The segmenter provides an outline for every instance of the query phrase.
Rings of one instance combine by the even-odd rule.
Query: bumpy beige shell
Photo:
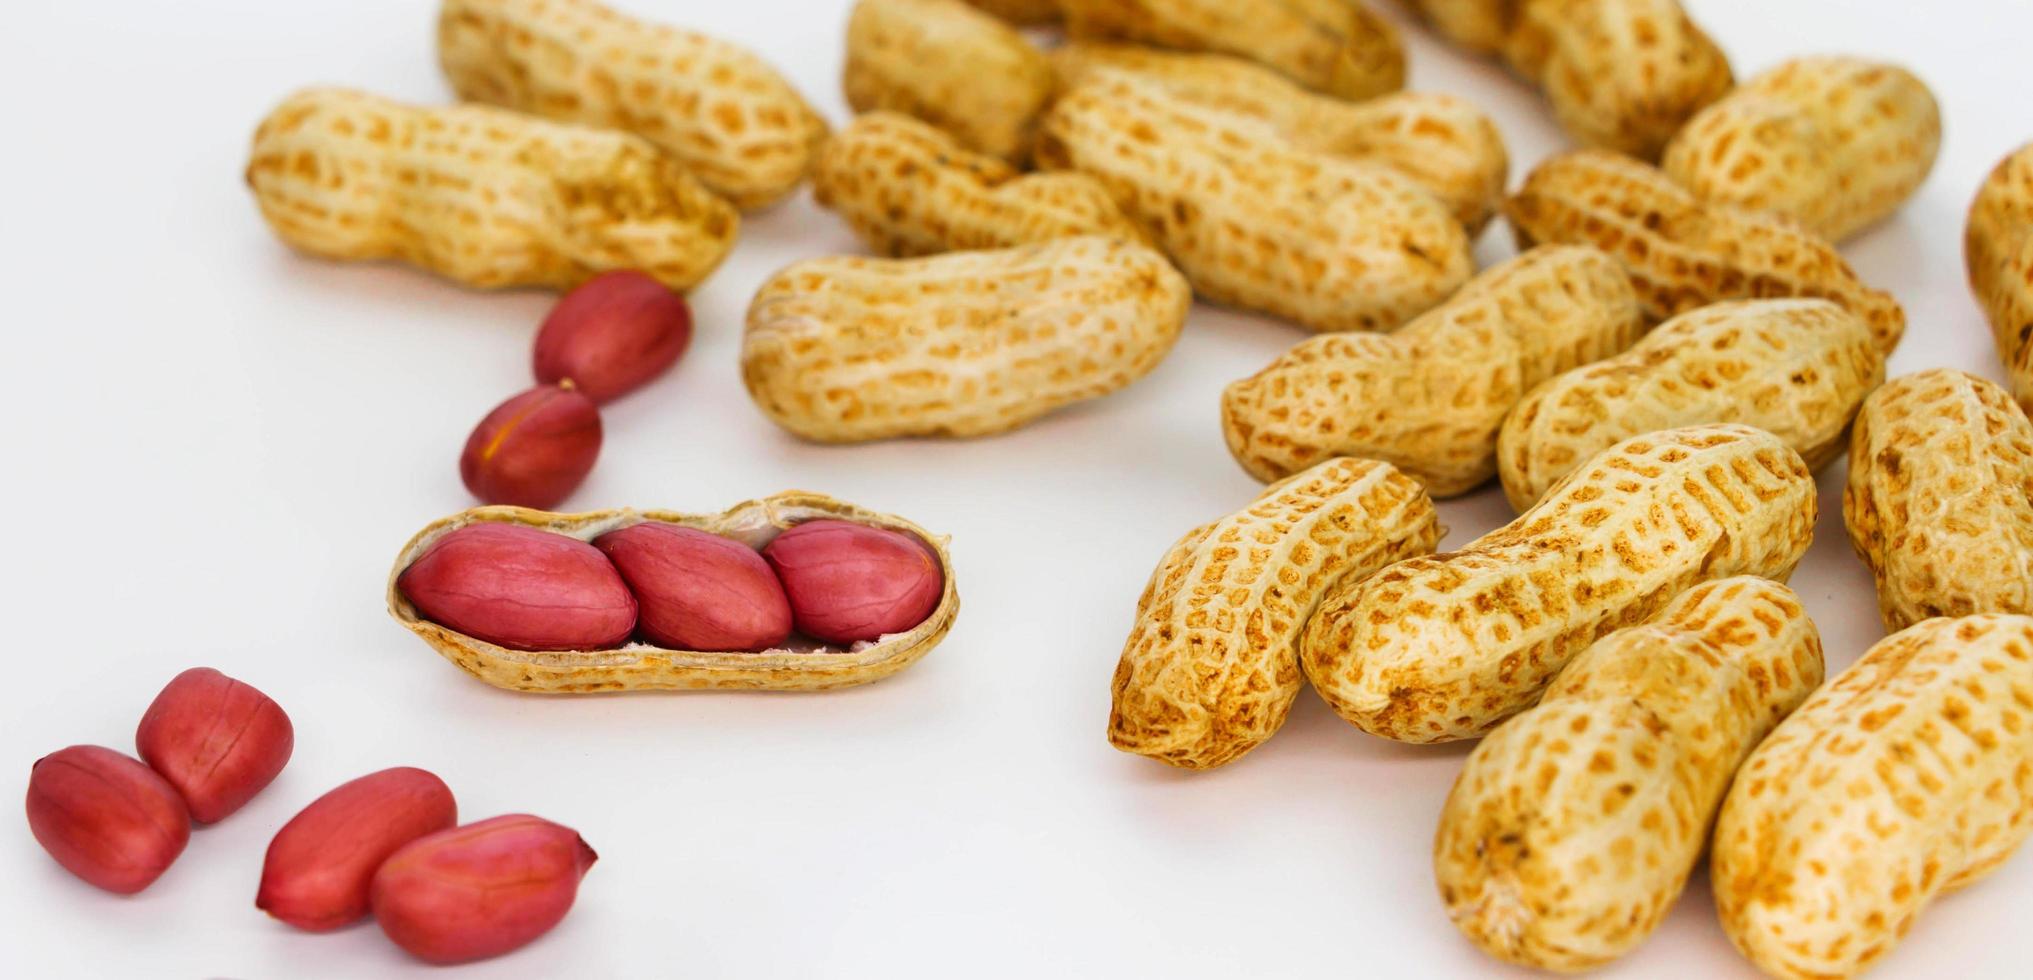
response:
[[[1062,87],[1069,89],[1101,70],[1131,71],[1185,101],[1254,117],[1274,127],[1282,137],[1303,148],[1385,166],[1439,197],[1468,231],[1479,232],[1493,215],[1502,196],[1510,162],[1500,134],[1488,116],[1462,99],[1438,93],[1395,93],[1356,103],[1311,93],[1279,74],[1242,59],[1216,54],[1174,52],[1132,45],[1077,41],[1054,51],[1051,57]]]
[[[858,112],[889,110],[914,116],[953,134],[965,147],[1019,163],[1027,157],[1039,116],[1054,92],[1054,75],[1048,59],[1009,25],[958,0],[858,0],[848,24],[844,85],[847,101]]]
[[[1595,245],[1624,261],[1649,316],[1661,320],[1726,299],[1808,297],[1828,299],[1865,318],[1882,350],[1889,356],[1903,334],[1906,314],[1892,296],[1864,285],[1831,244],[1788,220],[1721,203],[1704,203],[1655,168],[1615,153],[1580,151],[1552,157],[1535,169],[1505,208],[1521,247],[1543,242]]]
[[[2004,862],[2033,829],[2033,617],[1994,614],[1924,622],[1882,641],[1813,696],[1763,743],[1740,770],[1718,819],[1711,857],[1712,885],[1724,928],[1735,945],[1769,976],[1799,980],[1856,976],[1892,949],[1932,898],[1980,879]]]
[[[681,291],[694,286],[718,266],[735,241],[740,216],[655,146],[631,134],[547,122],[517,113],[480,106],[419,108],[344,89],[307,89],[290,97],[263,120],[254,136],[246,178],[269,225],[287,244],[315,256],[348,260],[399,259],[473,287],[572,286],[604,270],[636,268]]]
[[[1808,549],[1816,515],[1816,486],[1800,457],[1769,433],[1736,424],[1673,429],[1628,440],[1597,456],[1521,517],[1454,553],[1402,562],[1365,581],[1330,591],[1301,639],[1306,676],[1327,702],[1348,721],[1373,734],[1408,742],[1435,742],[1479,736],[1538,700],[1549,679],[1600,636],[1648,619],[1680,593],[1701,582],[1747,573],[1784,581]]]
[[[424,527],[399,552],[386,587],[389,614],[448,659],[489,684],[513,690],[543,693],[591,693],[651,690],[824,690],[868,683],[892,675],[920,659],[944,638],[958,612],[959,600],[946,537],[931,534],[911,522],[806,491],[787,491],[710,515],[625,509],[565,515],[513,507],[481,507],[452,515]],[[907,532],[920,538],[937,552],[945,583],[941,601],[924,622],[906,632],[844,650],[797,637],[789,647],[760,652],[681,652],[634,642],[618,650],[529,652],[500,647],[422,619],[396,586],[399,575],[439,538],[471,523],[496,522],[534,527],[588,541],[610,531],[648,521],[670,522],[726,536],[760,549],[789,526],[817,519],[839,519]]]
[[[2008,156],[1989,176],[1972,206],[1966,231],[1965,254],[1971,284],[1988,313],[2000,355],[2009,370],[2014,393],[2023,407],[2033,413],[2033,143]]]
[[[1075,39],[1128,41],[1180,50],[1224,53],[1258,62],[1313,90],[1350,100],[1362,100],[1402,89],[1407,74],[1405,50],[1396,29],[1357,0],[1255,0],[1243,4],[1232,0],[1060,0],[1068,34]]]
[[[838,213],[877,253],[898,258],[956,250],[1004,248],[1096,233],[1143,241],[1143,232],[1122,213],[1104,187],[1087,175],[1068,172],[1023,175],[997,158],[967,151],[947,133],[907,116],[886,111],[861,115],[827,142],[813,174],[815,200]]]
[[[1101,72],[1059,99],[1045,120],[1037,157],[1047,167],[1081,170],[1098,178],[1128,215],[1148,231],[1208,300],[1276,314],[1317,330],[1388,329],[1444,300],[1472,273],[1467,236],[1438,199],[1384,167],[1341,159],[1295,146],[1261,121],[1185,102],[1127,72]]]
[[[1853,546],[1876,578],[1882,617],[1888,629],[1897,630],[1927,618],[1989,612],[2033,613],[2033,424],[2000,386],[1960,371],[1940,369],[1899,377],[1870,395],[1856,421],[1843,513]]]
[[[1519,9],[1526,0],[1400,0],[1436,31],[1451,42],[1477,54],[1500,55],[1516,21]]]
[[[1821,299],[1731,301],[1705,307],[1669,320],[1619,356],[1574,369],[1534,389],[1503,422],[1497,452],[1505,493],[1516,510],[1527,509],[1561,478],[1609,446],[1641,433],[1711,422],[1738,422],[1774,433],[1816,470],[1840,455],[1850,422],[1865,397],[1884,380],[1884,363],[1867,323],[1841,307]]]
[[[965,0],[971,5],[1014,24],[1027,26],[1054,23],[1060,19],[1060,0]]]
[[[1151,371],[1174,345],[1192,300],[1188,284],[1156,251],[1124,240],[1087,236],[998,251],[961,252],[921,259],[822,258],[792,265],[763,284],[750,307],[742,353],[743,377],[752,398],[768,417],[796,435],[820,442],[855,442],[910,436],[984,436],[1016,429],[1062,406],[1116,392]]]
[[[1664,171],[1703,198],[1784,214],[1831,240],[1840,240],[1892,214],[1929,175],[1939,152],[1942,130],[1939,106],[1924,82],[1901,67],[1850,57],[1811,57],[1789,61],[1748,81],[1695,116],[1668,146],[1662,164]]]
[[[1548,245],[1482,273],[1452,299],[1391,335],[1331,334],[1305,340],[1255,376],[1230,384],[1222,399],[1223,430],[1231,452],[1244,469],[1261,480],[1271,481],[1339,454],[1389,461],[1423,483],[1436,498],[1465,493],[1496,474],[1497,431],[1514,404],[1538,383],[1558,373],[1623,350],[1643,334],[1643,320],[1629,282],[1615,260],[1590,248]]]
[[[1442,533],[1432,504],[1417,484],[1383,462],[1345,458],[1328,461],[1269,488],[1245,510],[1187,533],[1158,565],[1139,601],[1136,620],[1113,678],[1108,740],[1118,748],[1188,769],[1212,768],[1234,760],[1271,737],[1283,723],[1302,682],[1294,642],[1325,591],[1335,583],[1360,579],[1397,560],[1431,553]]]
[[[438,37],[440,65],[459,96],[553,118],[634,132],[669,152],[711,189],[747,210],[782,199],[802,180],[827,130],[826,122],[772,66],[742,47],[698,33],[639,20],[590,0],[443,0]]]
[[[1562,671],[1539,704],[1498,727],[1470,756],[1443,809],[1435,844],[1434,870],[1448,914],[1467,937],[1487,953],[1510,963],[1563,971],[1591,970],[1633,950],[1657,928],[1680,894],[1708,839],[1709,830],[1739,765],[1768,733],[1823,681],[1821,639],[1796,595],[1783,585],[1752,576],[1700,584],[1677,598],[1652,621],[1597,640]]]

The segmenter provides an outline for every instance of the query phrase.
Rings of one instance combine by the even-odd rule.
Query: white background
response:
[[[1468,747],[1409,748],[1362,736],[1305,693],[1281,735],[1233,767],[1193,776],[1111,750],[1103,738],[1109,678],[1145,576],[1179,532],[1239,507],[1258,491],[1223,448],[1218,392],[1303,336],[1291,325],[1200,308],[1168,362],[1130,390],[992,441],[815,448],[776,431],[747,402],[735,368],[745,302],[763,276],[796,258],[859,250],[844,226],[803,198],[749,221],[733,259],[695,295],[699,336],[674,376],[611,407],[601,464],[571,506],[657,506],[705,512],[788,487],[822,490],[952,534],[964,609],[947,642],[912,670],[872,687],[815,696],[694,694],[548,699],[496,691],[460,672],[386,618],[382,584],[398,545],[429,520],[469,505],[454,460],[472,424],[528,381],[528,340],[551,298],[537,292],[479,295],[401,268],[336,265],[296,258],[267,233],[239,177],[257,119],[298,85],[340,82],[423,103],[449,98],[432,55],[434,5],[426,0],[133,0],[95,3],[28,0],[0,28],[0,257],[7,289],[0,315],[0,514],[7,522],[0,765],[18,794],[35,757],[80,741],[131,750],[133,725],[158,688],[183,667],[211,664],[260,687],[287,708],[299,738],[289,769],[248,808],[194,837],[178,864],[142,896],[118,899],[73,880],[39,850],[19,816],[0,819],[0,972],[11,976],[340,977],[424,974],[368,924],[332,936],[292,932],[251,907],[266,841],[298,808],[339,782],[391,764],[423,765],[451,783],[467,819],[528,810],[576,827],[601,854],[565,924],[531,948],[460,972],[475,977],[1469,976],[1502,971],[1454,933],[1436,899],[1427,857],[1436,813]],[[1959,242],[1966,205],[1987,169],[2033,133],[2033,5],[2023,0],[1689,0],[1746,75],[1795,53],[1846,52],[1899,59],[1923,74],[1944,102],[1949,136],[1936,174],[1899,217],[1844,248],[1865,279],[1896,292],[1912,319],[1894,374],[1945,364],[2000,376],[1985,324],[1965,285]],[[1936,906],[1879,972],[1888,977],[2033,975],[2033,854]],[[625,7],[742,41],[778,64],[837,122],[845,0],[630,0]],[[1818,541],[1796,579],[1838,668],[1880,637],[1869,576],[1851,554],[1839,518],[1840,465],[1824,475]],[[1513,178],[1564,142],[1536,97],[1504,74],[1411,33],[1414,87],[1464,94],[1496,115],[1513,151]],[[1718,928],[1701,871],[1666,926],[1610,975],[1750,976]],[[1456,545],[1509,519],[1499,494],[1442,505]],[[1485,264],[1512,252],[1501,224],[1478,249]]]

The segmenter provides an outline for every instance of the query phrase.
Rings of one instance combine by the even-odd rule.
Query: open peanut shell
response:
[[[398,555],[388,581],[387,598],[390,615],[454,663],[489,684],[517,691],[564,694],[662,690],[743,690],[816,691],[866,684],[892,675],[920,659],[947,635],[959,605],[947,540],[899,517],[870,511],[818,493],[792,490],[737,505],[719,514],[702,515],[626,509],[566,514],[503,506],[476,507],[433,522],[411,538]],[[501,647],[424,619],[396,587],[397,577],[438,539],[468,524],[487,522],[519,524],[588,541],[607,532],[647,521],[663,521],[729,537],[760,549],[784,529],[819,518],[845,520],[914,534],[936,552],[944,579],[943,593],[934,611],[915,628],[843,650],[795,633],[783,647],[760,652],[714,652],[669,650],[638,642],[606,650],[529,652]]]

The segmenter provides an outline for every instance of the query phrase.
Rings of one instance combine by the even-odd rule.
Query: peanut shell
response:
[[[2022,406],[2033,413],[2033,144],[2026,145],[1999,164],[1983,184],[1969,214],[1965,240],[1965,255],[1970,281],[1991,322],[2000,358],[2008,369],[2014,394]]]
[[[1406,54],[1396,29],[1357,0],[1257,0],[1243,4],[1230,0],[1060,0],[1068,36],[1075,39],[1128,41],[1178,50],[1219,52],[1255,61],[1313,90],[1344,99],[1359,101],[1402,89],[1406,75]]]
[[[1060,0],[966,0],[970,5],[1017,25],[1028,26],[1055,23],[1060,19]]]
[[[1011,27],[959,0],[858,0],[849,21],[844,86],[847,101],[856,112],[887,110],[915,117],[949,133],[970,150],[1017,163],[1027,159],[1038,119],[1053,94],[1054,76],[1047,58]]]

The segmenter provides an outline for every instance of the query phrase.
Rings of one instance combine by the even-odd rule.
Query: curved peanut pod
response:
[[[1433,505],[1418,485],[1385,463],[1341,457],[1271,486],[1245,510],[1187,533],[1160,562],[1139,601],[1135,623],[1113,678],[1108,740],[1117,748],[1187,769],[1209,769],[1234,760],[1271,737],[1283,723],[1301,684],[1295,641],[1325,591],[1338,582],[1358,580],[1397,560],[1431,553],[1441,535]]]
[[[397,259],[473,287],[573,286],[607,269],[637,268],[675,289],[687,289],[705,278],[731,250],[740,221],[735,211],[692,178],[678,162],[640,139],[623,133],[550,123],[516,113],[481,106],[415,107],[344,89],[308,89],[293,96],[268,115],[255,132],[246,178],[269,225],[290,246],[319,257],[347,260]]]
[[[763,284],[750,307],[742,352],[743,379],[754,402],[772,421],[804,439],[840,443],[918,436],[974,437],[1010,432],[1066,405],[1115,392],[1147,374],[1170,352],[1192,300],[1186,281],[1154,250],[1122,240],[1088,236],[999,251],[958,253],[919,259],[826,258],[794,264]]]
[[[1870,395],[1856,418],[1843,513],[1853,547],[1876,578],[1881,614],[1887,629],[1899,630],[1931,617],[1991,612],[2033,613],[2033,424],[1999,385],[1959,371],[1938,369],[1896,378]]]
[[[1405,4],[1434,30],[1453,43],[1477,54],[1497,55],[1502,53],[1506,40],[1511,32],[1523,0],[1402,0]]]
[[[1539,704],[1498,727],[1471,753],[1443,809],[1434,847],[1434,867],[1441,897],[1458,929],[1486,953],[1515,964],[1569,972],[1599,967],[1635,949],[1659,926],[1686,884],[1737,768],[1765,736],[1822,682],[1824,667],[1820,637],[1795,594],[1784,585],[1752,576],[1703,584],[1683,593],[1648,623],[1609,634],[1578,656],[1560,673]]]
[[[1898,66],[1847,57],[1810,57],[1789,61],[1744,83],[1691,119],[1666,148],[1662,169],[1701,198],[1786,215],[1830,240],[1840,240],[1890,215],[1913,194],[1931,171],[1940,149],[1942,126],[1938,103],[1922,80]]]
[[[1060,0],[964,0],[971,5],[1014,24],[1025,26],[1055,23],[1060,19]]]
[[[1701,202],[1655,167],[1602,151],[1578,151],[1550,158],[1533,171],[1505,208],[1521,247],[1546,242],[1594,245],[1624,261],[1648,316],[1659,321],[1721,300],[1802,297],[1829,299],[1865,319],[1886,356],[1897,346],[1905,328],[1905,312],[1891,295],[1864,285],[1831,244],[1790,221],[1725,204]]]
[[[1345,99],[1359,101],[1402,89],[1407,74],[1405,50],[1394,26],[1355,0],[1258,0],[1246,4],[1228,0],[1060,0],[1068,35],[1074,39],[1127,41],[1179,50],[1224,53],[1257,62],[1315,91]]]
[[[1055,51],[1052,57],[1062,88],[1070,89],[1101,70],[1129,71],[1189,103],[1250,116],[1274,127],[1280,136],[1303,148],[1387,167],[1441,199],[1469,232],[1479,232],[1493,215],[1503,195],[1510,160],[1500,134],[1488,116],[1464,100],[1445,94],[1400,92],[1356,103],[1314,94],[1272,71],[1228,55],[1173,52],[1131,45],[1077,41]]]
[[[1549,680],[1583,649],[1613,630],[1645,621],[1683,592],[1704,581],[1748,574],[1784,581],[1811,542],[1817,504],[1813,476],[1799,456],[1769,433],[1736,424],[1673,429],[1628,440],[1595,457],[1519,518],[1457,552],[1402,562],[1365,581],[1338,586],[1324,599],[1301,640],[1302,663],[1312,685],[1338,714],[1369,733],[1406,742],[1439,742],[1485,735],[1503,720],[1537,703]]]
[[[1616,261],[1593,249],[1549,245],[1481,273],[1452,299],[1391,335],[1333,334],[1306,339],[1257,375],[1230,384],[1222,399],[1223,430],[1231,452],[1244,469],[1263,481],[1274,480],[1339,454],[1391,461],[1439,498],[1466,493],[1496,474],[1497,432],[1514,404],[1543,379],[1626,348],[1642,334],[1643,324],[1631,286]]]
[[[825,121],[786,79],[764,60],[742,47],[700,33],[638,20],[592,0],[443,0],[437,36],[440,67],[460,97],[560,120],[629,131],[660,147],[715,192],[744,209],[759,208],[781,199],[799,185],[828,129]]]
[[[1690,116],[1729,92],[1735,80],[1727,57],[1687,15],[1679,0],[1524,0],[1504,41],[1504,57],[1517,73],[1541,87],[1563,128],[1582,143],[1653,161]]]
[[[1884,380],[1884,362],[1867,324],[1850,312],[1822,299],[1736,301],[1714,304],[1674,318],[1651,332],[1621,355],[1573,369],[1531,390],[1504,421],[1498,440],[1498,456],[1505,493],[1516,510],[1529,508],[1566,474],[1615,443],[1643,433],[1712,422],[1742,423],[1774,433],[1817,471],[1841,454],[1850,421],[1865,397]]]
[[[1766,739],[1740,770],[1718,818],[1711,851],[1712,886],[1724,929],[1738,949],[1769,976],[1797,979],[1856,976],[1890,951],[1934,897],[1974,882],[2005,862],[2033,827],[2033,617],[1990,613],[1959,619],[1930,619],[1882,641],[1816,693]]]
[[[1965,255],[1970,281],[1991,322],[1999,354],[2009,372],[2013,391],[2022,406],[2033,412],[2033,143],[2010,155],[1990,174],[1973,203],[1966,228]]]
[[[1027,159],[1039,117],[1054,92],[1054,75],[1046,57],[1010,26],[958,0],[858,0],[848,24],[844,90],[849,105],[858,112],[889,110],[916,117],[951,134],[968,149],[1017,163]]]
[[[1442,203],[1411,182],[1381,166],[1344,160],[1297,146],[1258,120],[1185,102],[1127,72],[1103,72],[1059,99],[1047,116],[1036,153],[1042,166],[1083,171],[1099,179],[1118,203],[1171,256],[1205,299],[1282,316],[1317,330],[1386,330],[1443,301],[1473,273],[1467,236]]]
[[[1141,241],[1144,233],[1121,212],[1105,189],[1090,176],[1072,173],[1022,174],[994,157],[969,152],[945,132],[908,116],[889,112],[873,112],[858,117],[826,143],[814,172],[814,194],[818,203],[837,212],[877,253],[894,257],[912,257],[958,250],[999,249],[1094,233]]]
[[[959,603],[947,539],[899,517],[875,512],[814,492],[788,491],[712,514],[622,510],[561,514],[510,507],[480,507],[433,522],[409,540],[397,556],[385,596],[391,616],[456,665],[491,685],[517,691],[568,694],[655,690],[827,690],[869,683],[892,675],[915,663],[943,640],[957,614]],[[936,554],[943,579],[942,595],[930,615],[911,630],[847,648],[825,645],[794,635],[789,642],[765,651],[684,651],[633,643],[614,649],[580,651],[525,651],[500,646],[423,618],[397,587],[401,574],[438,540],[468,525],[490,522],[535,528],[587,542],[615,530],[646,522],[677,524],[730,538],[759,549],[790,527],[816,520],[842,520],[912,534]]]

